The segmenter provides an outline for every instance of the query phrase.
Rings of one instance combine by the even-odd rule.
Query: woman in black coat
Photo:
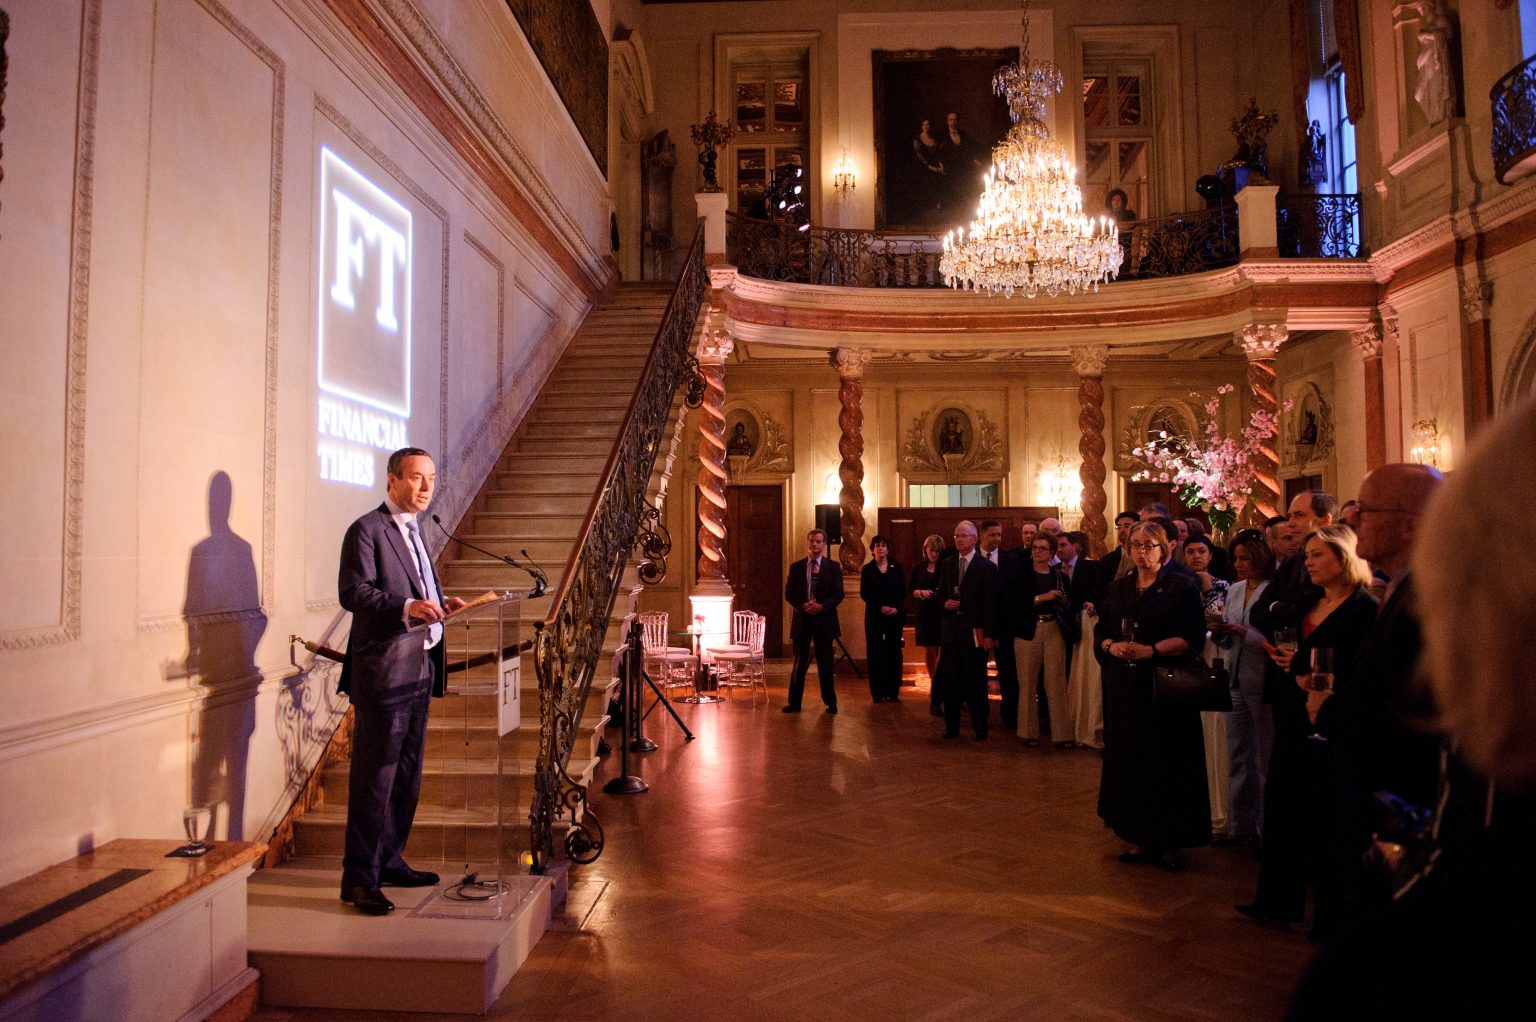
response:
[[[1189,574],[1168,569],[1170,542],[1162,527],[1150,521],[1132,527],[1128,544],[1134,570],[1111,582],[1102,605],[1094,639],[1103,677],[1104,747],[1099,814],[1121,839],[1134,846],[1118,858],[1125,863],[1157,863],[1170,872],[1182,869],[1178,849],[1208,845],[1212,836],[1200,711],[1184,704],[1152,701],[1152,667],[1186,662],[1204,644],[1205,626],[1198,581]],[[1132,634],[1125,633],[1125,622],[1131,622]]]
[[[873,703],[898,701],[902,672],[903,605],[907,591],[902,567],[889,559],[889,542],[884,536],[876,535],[869,544],[873,558],[862,568],[860,594],[865,606],[864,622],[868,667],[868,679]]]
[[[1332,851],[1336,812],[1336,770],[1330,745],[1317,736],[1306,705],[1313,649],[1331,649],[1335,676],[1349,672],[1377,614],[1377,602],[1365,589],[1371,578],[1368,566],[1356,554],[1355,535],[1347,526],[1325,526],[1309,535],[1304,545],[1307,575],[1323,592],[1308,603],[1301,617],[1294,654],[1270,642],[1265,646],[1286,682],[1275,686],[1272,707],[1276,733],[1264,795],[1264,828],[1260,875],[1254,901],[1236,907],[1240,913],[1273,925],[1288,926],[1304,920],[1308,886],[1314,887],[1313,936],[1320,940],[1330,935],[1339,924],[1341,878]]]

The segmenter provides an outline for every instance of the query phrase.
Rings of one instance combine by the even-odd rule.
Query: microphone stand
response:
[[[536,565],[531,566],[518,562],[510,556],[497,554],[468,542],[450,533],[442,523],[439,516],[435,513],[430,516],[432,520],[447,538],[526,573],[533,579],[534,585],[527,596],[530,600],[544,596],[548,587],[547,575]],[[528,556],[524,549],[524,557]]]

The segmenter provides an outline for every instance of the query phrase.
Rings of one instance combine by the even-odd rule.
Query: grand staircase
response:
[[[623,283],[608,301],[589,314],[459,528],[465,542],[523,561],[523,551],[549,574],[549,595],[522,603],[522,638],[533,637],[532,623],[548,614],[639,380],[673,286]],[[462,692],[494,681],[488,668],[451,676],[448,696],[434,702],[429,724],[421,800],[405,856],[411,862],[494,862],[498,846],[493,796],[497,786],[495,696]],[[511,867],[529,849],[528,810],[540,732],[538,684],[531,651],[523,655],[521,667],[521,726],[502,744],[503,852]],[[319,802],[294,821],[295,853],[308,863],[340,862],[345,828],[348,768],[344,761],[323,771]],[[469,599],[490,589],[527,591],[528,579],[503,563],[452,543],[437,562],[446,595]],[[567,770],[581,784],[592,779],[613,686],[606,663],[599,664]],[[473,652],[495,647],[494,625],[476,623],[468,636]],[[629,567],[614,607],[612,627],[632,608],[623,595],[635,589],[635,568]],[[667,459],[660,458],[652,477],[651,496],[664,487]],[[670,437],[681,407],[678,401],[666,435]],[[611,626],[606,649],[617,643]]]

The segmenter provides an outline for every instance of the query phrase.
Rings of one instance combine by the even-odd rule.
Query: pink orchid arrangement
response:
[[[1151,466],[1132,477],[1138,480],[1154,480],[1173,484],[1177,498],[1187,507],[1205,510],[1214,529],[1223,535],[1230,530],[1251,497],[1257,480],[1253,462],[1267,441],[1278,432],[1280,415],[1292,407],[1289,401],[1276,413],[1257,408],[1239,437],[1221,436],[1217,416],[1223,397],[1235,389],[1229,384],[1218,387],[1216,395],[1204,407],[1206,418],[1203,441],[1160,432],[1156,438],[1131,452]]]

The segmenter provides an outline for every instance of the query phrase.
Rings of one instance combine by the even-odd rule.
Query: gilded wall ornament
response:
[[[920,413],[911,423],[901,450],[902,471],[909,475],[931,473],[951,480],[974,473],[1002,472],[1005,468],[1005,452],[1001,430],[982,410],[946,407],[940,411]]]

